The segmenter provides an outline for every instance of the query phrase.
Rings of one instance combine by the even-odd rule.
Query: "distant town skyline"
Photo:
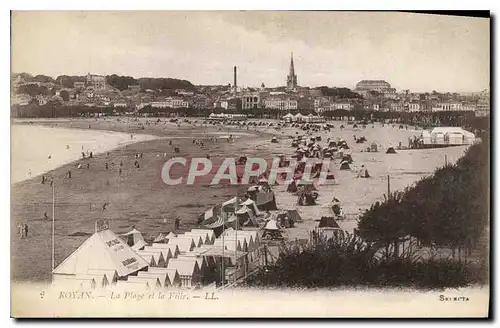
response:
[[[259,87],[263,82],[267,87],[285,86],[290,63],[290,53],[293,52],[295,69],[299,86],[317,87],[321,85],[353,88],[360,80],[385,80],[397,89],[409,89],[416,92],[436,90],[442,92],[471,92],[489,89],[490,71],[490,44],[489,19],[389,12],[378,13],[372,12],[209,12],[156,11],[124,12],[35,12],[14,12],[12,14],[12,72],[49,75],[55,78],[59,75],[114,74],[141,77],[168,77],[188,80],[196,85],[221,85],[232,83],[233,66],[238,66],[238,86]]]

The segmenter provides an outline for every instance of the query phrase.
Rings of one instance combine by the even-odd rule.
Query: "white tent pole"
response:
[[[235,209],[235,216],[236,220],[235,239],[235,280],[236,283],[238,268],[237,248],[238,242],[237,235],[239,220],[237,216],[238,204],[238,196],[236,196]]]
[[[222,263],[221,261],[222,269],[222,288],[224,288],[225,275],[224,258],[224,252],[225,244],[224,246],[225,222],[225,217],[224,219],[225,213],[220,213],[223,215],[221,215],[223,222],[222,229],[223,227],[222,234]]]
[[[52,191],[53,195],[52,200],[52,246],[52,272],[54,271],[55,267],[55,182],[53,182],[52,185]]]

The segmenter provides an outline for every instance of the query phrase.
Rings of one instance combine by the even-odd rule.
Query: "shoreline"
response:
[[[28,126],[31,131],[26,131],[25,127],[21,128],[22,131],[18,128],[22,125],[11,125],[11,141],[12,145],[11,152],[11,170],[10,175],[11,186],[29,180],[38,178],[42,175],[76,161],[81,158],[81,151],[91,151],[94,155],[98,155],[123,147],[137,143],[153,140],[160,139],[160,137],[147,134],[134,134],[134,139],[130,141],[130,135],[122,132],[102,130],[87,130],[75,128],[57,127],[49,127],[42,125],[30,125]],[[19,149],[14,145],[16,136],[26,132],[31,133],[38,133],[40,137],[52,137],[53,132],[71,134],[75,133],[82,137],[89,137],[108,140],[112,138],[112,142],[106,143],[99,142],[91,144],[85,142],[81,142],[77,144],[71,140],[67,143],[68,147],[72,142],[73,149],[69,148],[70,153],[59,154],[59,160],[44,160],[40,157],[40,153],[31,158],[26,158],[25,154],[29,151]],[[14,173],[14,168],[19,166],[23,169],[29,168],[27,169],[32,172],[30,177],[25,171],[23,175],[20,168]],[[48,150],[50,157],[54,156]],[[73,148],[78,145],[77,149]]]

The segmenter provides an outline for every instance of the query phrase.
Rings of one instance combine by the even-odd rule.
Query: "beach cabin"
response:
[[[164,263],[165,268],[168,264],[168,261],[172,258],[173,258],[171,251],[169,248],[157,248],[150,246],[146,246],[144,249],[145,252],[159,252],[162,254],[165,265]]]
[[[199,235],[195,234],[187,234],[189,235],[183,234],[179,234],[177,237],[177,239],[191,239],[194,243],[196,248],[197,247],[201,247],[203,244],[203,237]]]
[[[103,288],[109,285],[108,279],[104,273],[96,274],[91,274],[87,273],[89,274],[79,274],[75,276],[75,279],[79,279],[83,280],[88,279],[93,279],[95,282],[95,288]]]
[[[201,270],[198,265],[198,262],[194,258],[190,260],[185,259],[181,260],[177,259],[171,259],[169,262],[168,269],[176,269],[181,279],[181,286],[185,288],[194,288],[200,286],[202,282],[202,275]]]
[[[166,266],[166,262],[161,251],[162,250],[156,251],[148,251],[142,250],[144,251],[137,251],[138,254],[142,257],[149,260],[151,258],[148,256],[152,256],[155,264],[150,266],[164,267]]]
[[[206,274],[208,276],[210,272],[209,271],[208,263],[207,262],[203,256],[198,256],[195,254],[191,253],[187,253],[184,255],[182,255],[177,258],[180,260],[184,260],[191,261],[194,259],[197,263],[198,267],[200,268],[202,280],[203,284],[210,282],[205,279]]]
[[[157,264],[153,255],[154,254],[149,253],[148,254],[144,254],[140,255],[142,259],[148,263],[148,266],[152,266],[156,267],[157,265]]]
[[[213,244],[213,243],[215,240],[216,239],[214,231],[209,229],[193,229],[192,228],[191,233],[206,233],[210,242],[209,244]]]
[[[96,269],[92,270],[88,270],[87,274],[96,275],[104,274],[108,283],[108,285],[114,285],[118,279],[118,275],[116,271],[114,270],[101,270]]]
[[[294,117],[295,118],[293,114],[289,113],[285,115],[282,118],[286,123],[290,123],[294,121]]]
[[[218,248],[222,249],[223,245],[225,250],[229,250],[243,252],[243,247],[240,241],[235,239],[234,237],[228,236],[223,238],[221,237],[217,239],[216,240],[214,244],[214,248]]]
[[[178,269],[160,268],[149,268],[147,272],[147,273],[156,274],[166,274],[167,276],[168,282],[166,286],[165,284],[165,288],[179,288],[182,286],[182,282],[179,274],[177,270]]]
[[[200,237],[202,241],[202,245],[209,244],[213,243],[212,242],[209,236],[206,232],[194,232],[190,231],[183,234],[186,236],[195,236]]]
[[[148,287],[154,289],[161,288],[162,286],[158,277],[145,277],[133,276],[129,276],[127,279],[128,282],[143,282],[147,283]]]
[[[176,258],[180,253],[180,251],[178,245],[174,244],[156,243],[154,243],[150,246],[153,248],[165,249],[169,249],[172,256],[172,258]]]
[[[474,134],[459,127],[436,127],[429,132],[425,131],[422,133],[424,144],[429,143],[429,138],[431,144],[444,145],[469,145],[473,144],[476,138]]]
[[[164,273],[156,272],[158,273],[143,271],[139,271],[138,274],[136,278],[156,279],[159,281],[160,285],[159,287],[166,288],[168,285],[169,281],[168,276],[166,272]]]
[[[109,272],[112,276],[112,280],[123,278],[147,267],[149,263],[139,255],[118,236],[110,230],[108,224],[100,222],[96,227],[96,232],[91,236],[75,251],[70,255],[58,266],[54,270],[52,274],[53,281],[56,285],[58,280],[79,275],[84,275],[98,271]]]
[[[91,289],[95,289],[98,285],[95,280],[95,279],[91,277],[73,276],[69,276],[65,277],[59,277],[57,281],[57,286],[63,288]]]
[[[196,245],[192,238],[177,238],[169,240],[169,244],[173,245],[177,245],[178,248],[181,254],[183,253],[190,252],[194,247],[195,249]]]

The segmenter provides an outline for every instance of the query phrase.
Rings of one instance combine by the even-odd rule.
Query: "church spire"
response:
[[[287,89],[290,91],[292,91],[296,89],[297,87],[297,77],[294,70],[293,51],[291,54],[291,56],[290,67],[288,76],[287,77]]]

